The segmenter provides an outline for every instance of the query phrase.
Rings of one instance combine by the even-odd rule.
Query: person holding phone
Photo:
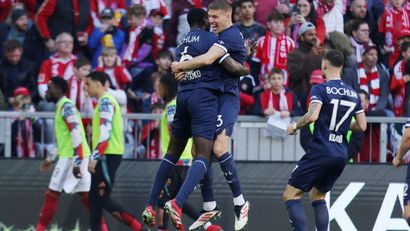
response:
[[[96,71],[106,72],[109,77],[109,79],[112,88],[117,89],[124,89],[125,85],[131,83],[131,76],[126,68],[122,66],[121,58],[117,54],[116,47],[107,47],[103,48],[101,56],[98,59],[98,66],[96,69]]]

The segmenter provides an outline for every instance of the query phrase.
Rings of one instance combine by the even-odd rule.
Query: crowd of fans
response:
[[[205,7],[212,1],[208,0],[4,0],[0,2],[0,67],[0,109],[14,111],[53,111],[54,107],[44,100],[48,80],[56,75],[69,81],[70,90],[68,95],[77,105],[81,113],[86,114],[92,112],[95,101],[89,97],[83,88],[83,77],[93,70],[104,71],[109,75],[111,91],[119,91],[126,95],[127,105],[124,110],[130,113],[160,113],[166,102],[161,97],[159,87],[161,77],[171,75],[170,67],[177,43],[189,29],[186,19],[187,11],[193,7]],[[354,87],[360,93],[367,116],[407,116],[410,95],[410,1],[398,0],[241,0],[232,2],[233,8],[232,19],[242,33],[247,47],[256,42],[255,49],[246,62],[250,69],[250,75],[240,77],[241,114],[268,116],[278,113],[283,117],[302,115],[308,107],[310,86],[324,82],[320,69],[322,56],[327,49],[339,49],[346,57],[342,76],[343,80]],[[32,120],[17,118],[13,126],[13,156],[34,156],[33,145],[39,132]],[[352,156],[360,151],[359,161],[378,161],[380,126],[375,124],[363,135],[357,135],[364,145],[357,145]],[[148,148],[159,139],[154,123],[130,124],[129,133],[139,129],[144,131],[138,142],[144,144],[142,149],[158,150],[157,147]],[[158,158],[158,154],[149,153],[145,150],[137,156]],[[152,133],[153,142],[142,142]],[[307,142],[302,138],[302,147]]]

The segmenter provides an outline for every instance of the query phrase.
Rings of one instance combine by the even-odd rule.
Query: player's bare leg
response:
[[[307,221],[305,213],[303,207],[301,203],[301,199],[303,195],[303,191],[295,187],[288,184],[283,194],[283,200],[284,200],[287,207],[288,212],[290,220],[289,221],[294,231],[307,231]]]
[[[326,193],[320,192],[317,188],[313,187],[309,193],[310,199],[312,203],[312,205],[314,209],[315,215],[316,229],[319,231],[326,231],[328,230],[329,222],[329,218],[328,209],[326,205],[325,196],[326,198]]]

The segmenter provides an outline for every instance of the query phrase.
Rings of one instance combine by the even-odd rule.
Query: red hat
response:
[[[398,37],[399,38],[406,37],[410,37],[410,30],[406,29],[402,30],[400,30]]]
[[[165,16],[163,12],[158,9],[152,9],[149,14],[150,17],[160,16],[163,17]]]
[[[325,79],[323,78],[323,74],[321,70],[320,69],[316,69],[318,70],[315,70],[311,73],[310,78],[310,79],[309,83],[312,84],[321,84],[325,82]]]
[[[15,89],[13,93],[13,97],[15,97],[19,95],[29,96],[30,94],[29,90],[27,88],[23,87],[19,87]]]

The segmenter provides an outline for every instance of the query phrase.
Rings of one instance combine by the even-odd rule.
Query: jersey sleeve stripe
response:
[[[410,127],[410,120],[408,120],[405,125],[406,128]]]
[[[355,115],[356,113],[356,115],[362,113],[364,113],[364,109],[362,109],[360,110],[356,111]]]
[[[217,43],[212,44],[222,49],[222,51],[223,49],[225,53],[229,53],[228,52],[227,48]]]
[[[221,58],[220,57],[219,64],[220,64],[229,56],[231,55],[228,53],[226,54]]]
[[[312,100],[310,103],[310,104],[315,103],[323,104],[323,102],[319,100]]]

